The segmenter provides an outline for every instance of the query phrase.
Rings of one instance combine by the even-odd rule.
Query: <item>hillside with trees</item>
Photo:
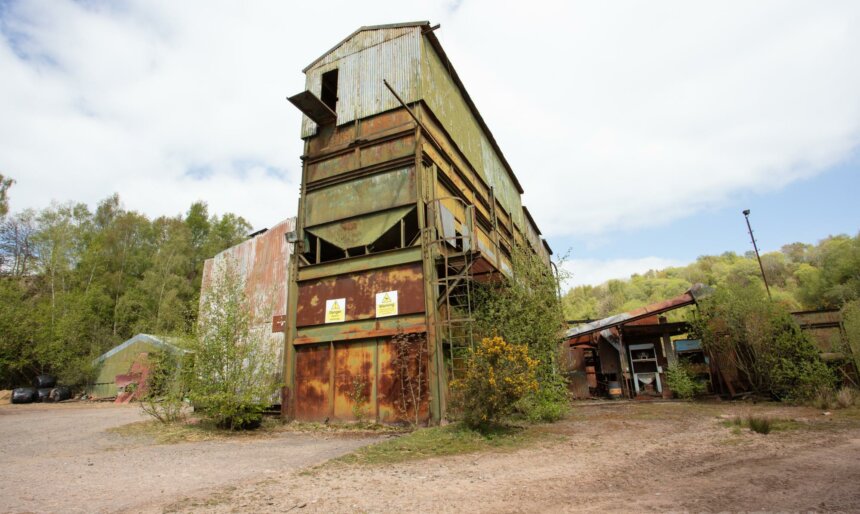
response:
[[[12,214],[7,213],[7,192],[12,183],[0,176],[2,206],[0,224],[0,389],[28,382],[33,375],[44,372],[58,375],[64,383],[83,383],[93,358],[138,332],[181,335],[191,333],[197,316],[202,269],[205,259],[245,239],[251,228],[247,221],[233,214],[212,215],[203,201],[192,204],[184,215],[166,216],[151,219],[141,213],[125,209],[117,194],[101,201],[93,211],[83,203],[56,204],[41,210],[26,210]]]
[[[732,251],[718,256],[703,256],[687,266],[666,268],[633,275],[627,280],[611,280],[597,286],[588,285],[571,288],[564,296],[565,316],[570,320],[595,319],[643,306],[681,294],[693,284],[698,283],[714,286],[757,284],[763,287],[760,269],[753,252],[741,256]],[[860,298],[860,234],[852,237],[846,235],[830,236],[816,244],[794,243],[783,246],[780,251],[762,254],[762,262],[773,298],[790,310],[841,308],[848,302]]]

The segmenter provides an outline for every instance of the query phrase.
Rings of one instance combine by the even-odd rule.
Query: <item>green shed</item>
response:
[[[188,351],[166,341],[165,338],[147,334],[138,334],[108,351],[96,359],[94,363],[97,369],[97,378],[87,389],[87,395],[101,398],[117,396],[118,390],[116,379],[117,375],[124,375],[130,373],[133,364],[138,361],[146,354],[162,350],[180,353],[189,353]]]

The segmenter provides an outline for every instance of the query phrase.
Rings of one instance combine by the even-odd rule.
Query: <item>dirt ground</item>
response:
[[[742,404],[636,403],[577,404],[569,420],[539,428],[546,433],[536,444],[517,450],[446,457],[381,466],[333,464],[311,467],[377,439],[282,432],[270,438],[158,445],[105,432],[107,428],[142,419],[135,407],[0,406],[0,512],[441,512],[686,511],[860,511],[860,411],[835,411],[830,417],[810,408]],[[724,425],[727,418],[752,414],[790,420],[791,428],[762,435]]]
[[[617,403],[605,405],[579,404],[570,420],[546,427],[549,436],[541,444],[513,452],[464,455],[383,466],[328,465],[316,471],[280,475],[198,495],[170,504],[151,505],[148,511],[209,512],[593,512],[688,511],[860,511],[860,420],[855,409],[851,417],[837,412],[831,416],[806,408],[735,404]],[[746,416],[752,413],[795,421],[793,429],[763,435],[723,426],[727,416]]]
[[[185,495],[272,477],[288,476],[292,471],[326,461],[377,439],[281,433],[269,437],[222,441],[191,442],[167,445],[155,444],[145,439],[124,437],[105,430],[144,419],[138,407],[101,404],[64,403],[56,404],[0,405],[0,512],[30,512],[87,513],[125,511],[135,512],[159,503],[170,503]]]

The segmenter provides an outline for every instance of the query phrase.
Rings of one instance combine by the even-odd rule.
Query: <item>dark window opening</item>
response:
[[[337,95],[338,83],[338,70],[334,69],[324,73],[323,72],[322,79],[321,98],[322,102],[335,112],[337,111],[336,106],[338,99]]]

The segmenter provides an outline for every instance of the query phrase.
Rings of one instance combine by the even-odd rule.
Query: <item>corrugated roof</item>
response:
[[[116,354],[135,343],[140,342],[148,342],[158,347],[172,351],[184,353],[191,353],[188,351],[163,340],[169,338],[140,333],[136,335],[98,357],[94,362],[99,363]]]
[[[712,289],[702,284],[695,284],[685,293],[676,297],[626,312],[614,315],[589,323],[570,328],[565,335],[565,339],[572,339],[599,332],[644,318],[673,310],[693,304],[711,293]]]
[[[320,56],[308,65],[302,70],[305,73],[329,54],[336,50],[360,32],[373,30],[390,29],[424,26],[429,27],[430,23],[426,20],[424,21],[404,22],[400,23],[363,26],[353,32]]]

